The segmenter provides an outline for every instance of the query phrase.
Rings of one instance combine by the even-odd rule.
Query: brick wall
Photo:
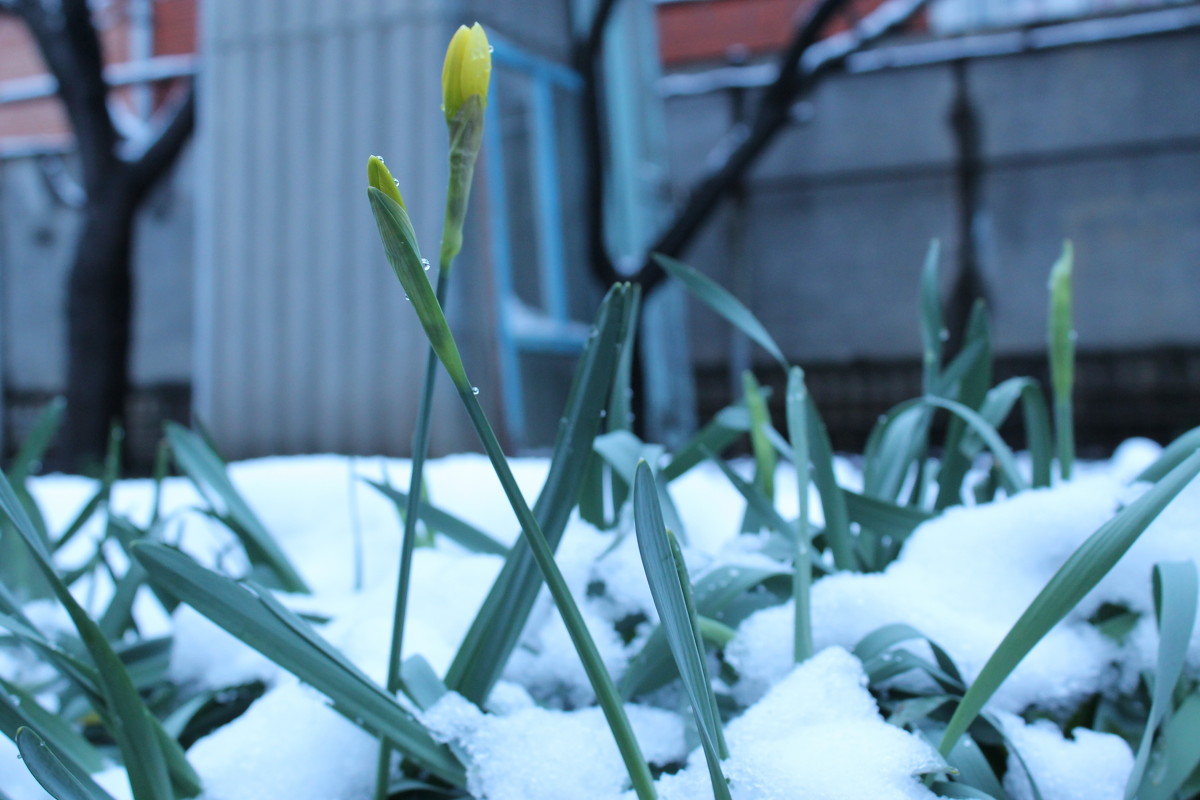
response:
[[[0,148],[20,142],[35,141],[53,143],[69,138],[69,127],[58,100],[52,97],[41,97],[0,104]],[[0,97],[6,90],[26,86],[29,81],[45,74],[46,70],[34,42],[20,19],[12,14],[0,13]],[[196,51],[198,0],[156,0],[153,4],[154,22],[153,55],[191,54]],[[97,12],[96,19],[108,64],[119,64],[129,60],[131,31],[130,0],[114,0]],[[167,93],[163,90],[155,95],[160,102]]]

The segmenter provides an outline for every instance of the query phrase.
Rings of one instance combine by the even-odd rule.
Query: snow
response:
[[[328,800],[355,800],[372,796],[378,742],[326,705],[322,696],[290,679],[270,691],[239,718],[220,730],[220,734],[203,738],[192,747],[188,755],[205,785],[204,798],[237,798],[241,800],[277,800],[281,798],[321,798]]]
[[[529,706],[507,716],[486,715],[459,695],[449,693],[423,716],[423,721],[443,741],[453,742],[470,754],[469,787],[473,794],[493,800],[560,800],[564,798],[618,798],[628,778],[614,739],[600,710],[594,707],[576,711],[558,711]],[[630,705],[626,707],[636,738],[644,743],[643,754],[651,763],[664,764],[686,755],[682,717],[658,708]]]
[[[725,728],[732,756],[723,764],[736,800],[779,798],[930,798],[918,776],[941,770],[941,760],[925,741],[883,721],[852,650],[861,638],[884,624],[904,621],[945,647],[970,681],[1006,632],[1071,552],[1143,488],[1129,483],[1159,451],[1155,444],[1134,440],[1103,465],[1081,465],[1076,480],[984,505],[954,509],[914,530],[897,561],[881,574],[834,574],[814,582],[812,597],[816,657],[793,665],[791,604],[761,610],[743,621],[724,655],[741,679],[726,689],[747,709]],[[1047,800],[1118,797],[1133,761],[1123,740],[1081,729],[1065,740],[1051,723],[1025,724],[1017,714],[1032,706],[1059,710],[1094,692],[1126,689],[1152,664],[1157,643],[1150,586],[1152,565],[1167,560],[1200,560],[1200,483],[1185,490],[1110,574],[1020,665],[990,702]],[[231,465],[229,475],[315,591],[310,597],[282,597],[285,604],[330,618],[320,632],[376,681],[383,681],[401,534],[395,506],[362,479],[407,487],[408,461],[323,456],[259,459]],[[456,695],[448,695],[424,716],[440,737],[470,754],[471,791],[486,798],[629,798],[626,773],[593,695],[562,622],[544,589],[503,679],[482,711]],[[371,738],[329,708],[324,699],[185,606],[168,620],[176,635],[170,677],[182,683],[216,689],[260,679],[270,688],[243,716],[196,743],[189,755],[206,784],[203,800],[370,798],[377,750]],[[557,557],[609,670],[618,679],[657,619],[629,526],[602,533],[575,516],[569,523]],[[498,556],[473,554],[440,536],[435,546],[416,549],[404,654],[420,654],[442,675],[503,562]],[[724,565],[784,567],[761,553],[762,536],[737,536],[746,504],[715,467],[700,465],[670,487],[689,539],[684,552],[693,580]],[[660,707],[630,704],[629,712],[645,753],[656,765],[682,768],[657,780],[663,800],[712,796],[688,710],[667,690],[652,697]],[[430,461],[426,478],[432,501],[507,543],[515,542],[519,528],[485,457],[464,455]],[[189,481],[173,478],[163,484],[164,535],[204,563],[242,571],[245,561],[225,528],[196,509],[205,505]],[[94,481],[49,475],[29,485],[55,531],[66,526],[95,489]],[[1141,622],[1122,646],[1104,637],[1086,620],[1105,602],[1140,612]],[[44,800],[7,742],[0,742],[0,784],[13,800]],[[143,525],[151,514],[153,487],[149,481],[123,481],[114,488],[112,507]],[[532,502],[548,471],[545,459],[515,459],[512,465],[522,491]],[[66,564],[86,559],[102,532],[94,520],[61,555]],[[784,466],[777,479],[777,505],[786,517],[798,509],[794,473]],[[1016,800],[1030,795],[1021,767],[1009,767],[1005,787]],[[119,799],[129,792],[118,769],[99,778]],[[646,618],[628,643],[613,630],[615,621]],[[47,629],[64,627],[56,608],[30,609]],[[837,460],[838,477],[850,487],[858,481],[850,461]],[[1200,635],[1194,631],[1188,663],[1200,669]],[[92,587],[91,609],[105,601],[103,587]],[[137,610],[148,617],[154,601],[146,597]]]
[[[1031,774],[1043,800],[1123,800],[1126,782],[1133,768],[1134,758],[1126,743],[1119,737],[1078,727],[1071,732],[1071,739],[1065,739],[1057,726],[1045,720],[1027,724],[1014,715],[1000,714],[1004,732],[1021,757],[1010,755],[1004,787],[1014,800],[1035,800],[1029,778]]]
[[[726,727],[731,756],[722,764],[736,800],[770,800],[801,797],[816,800],[932,800],[935,796],[917,780],[921,774],[941,771],[945,765],[931,746],[920,739],[884,722],[866,688],[866,677],[859,662],[847,651],[831,647],[796,667],[756,704]],[[661,800],[687,800],[711,795],[708,772],[698,755],[680,774],[659,780]]]

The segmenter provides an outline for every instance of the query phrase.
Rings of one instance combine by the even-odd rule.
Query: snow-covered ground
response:
[[[741,624],[725,655],[741,676],[730,692],[749,709],[726,727],[732,757],[725,763],[736,800],[932,798],[920,778],[942,764],[930,743],[883,721],[852,649],[864,635],[887,623],[908,622],[945,648],[970,681],[1023,610],[1072,551],[1142,488],[1129,481],[1158,454],[1156,445],[1135,440],[1107,463],[1091,465],[1070,483],[982,506],[955,509],[915,530],[897,561],[881,574],[834,574],[814,583],[812,598],[816,657],[798,667],[791,664],[792,608],[786,604],[754,613]],[[1157,643],[1149,576],[1156,562],[1200,559],[1200,486],[1197,481],[1167,509],[1099,587],[1030,654],[991,702],[1047,800],[1122,798],[1133,759],[1126,743],[1114,736],[1084,731],[1067,740],[1048,723],[1027,725],[1015,714],[1029,706],[1065,707],[1096,691],[1128,690],[1152,661]],[[408,485],[408,462],[332,456],[263,459],[231,465],[230,475],[315,591],[291,604],[331,616],[321,632],[377,681],[384,675],[401,533],[393,505],[360,479],[388,477],[398,486]],[[188,756],[204,780],[206,800],[358,800],[372,796],[376,749],[374,740],[326,706],[326,700],[184,606],[167,620],[148,595],[138,607],[144,629],[176,632],[171,671],[176,680],[219,688],[262,678],[271,688],[244,715],[193,745]],[[626,775],[614,745],[566,633],[544,591],[522,642],[484,712],[451,694],[425,714],[426,725],[470,757],[471,789],[489,800],[623,799]],[[604,533],[575,518],[569,524],[558,558],[611,672],[619,678],[650,627],[625,645],[612,624],[635,611],[657,619],[628,524]],[[440,537],[435,547],[417,549],[405,649],[443,672],[503,561],[497,556],[471,554]],[[694,580],[719,565],[767,565],[758,536],[737,536],[745,503],[714,466],[702,465],[675,482],[671,491],[687,536],[686,557]],[[510,544],[518,527],[490,467],[482,456],[466,455],[434,460],[427,470],[432,501]],[[658,781],[663,800],[711,797],[704,760],[696,750],[685,708],[667,693],[661,706],[630,706],[630,716],[646,756],[656,765],[687,761],[687,767]],[[205,562],[236,571],[243,566],[223,527],[194,510],[201,500],[185,479],[170,479],[164,487],[163,507],[172,517],[165,536]],[[53,530],[62,530],[95,486],[85,479],[49,475],[30,484]],[[1141,622],[1123,647],[1104,637],[1086,620],[1106,601],[1142,612]],[[0,787],[13,800],[45,800],[5,738],[0,741]],[[113,509],[141,523],[150,515],[152,484],[128,480],[114,488]],[[531,501],[546,475],[545,460],[514,460],[516,478]],[[781,513],[796,514],[795,480],[784,468],[777,482]],[[1020,765],[1012,764],[1004,787],[1017,800],[1032,797]],[[98,779],[118,799],[130,796],[122,772],[113,768]],[[1194,632],[1188,658],[1193,669],[1200,664],[1200,638]],[[47,625],[63,624],[52,607],[36,610]],[[854,482],[853,469],[842,463],[843,480]],[[588,586],[604,584],[603,594],[589,597]]]

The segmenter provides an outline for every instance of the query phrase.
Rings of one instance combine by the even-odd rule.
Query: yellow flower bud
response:
[[[485,31],[478,22],[470,28],[461,25],[454,35],[447,49],[442,76],[443,108],[447,121],[453,120],[466,100],[472,96],[479,96],[482,108],[486,108],[487,94],[491,70],[491,49]]]
[[[369,186],[376,188],[403,207],[406,207],[399,191],[397,182],[393,177],[381,157],[371,155],[368,161],[368,178]]]

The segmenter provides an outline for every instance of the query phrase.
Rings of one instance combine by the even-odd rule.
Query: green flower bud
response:
[[[491,50],[484,28],[476,22],[471,28],[460,26],[454,35],[447,49],[442,76],[443,108],[447,121],[453,120],[469,97],[476,96],[480,98],[481,108],[485,108],[491,69]]]
[[[369,186],[377,189],[399,204],[402,207],[406,207],[398,187],[398,183],[393,177],[381,157],[371,155],[368,161],[368,178]]]

